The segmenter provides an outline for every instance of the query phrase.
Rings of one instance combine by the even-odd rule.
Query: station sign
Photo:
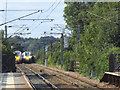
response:
[[[64,48],[68,48],[69,46],[69,38],[68,37],[64,37]]]

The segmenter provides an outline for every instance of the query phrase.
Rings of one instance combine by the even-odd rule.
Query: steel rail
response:
[[[37,90],[33,84],[24,72],[21,71],[23,70],[19,69],[21,68],[17,66],[18,69],[24,74],[27,79],[34,90]]]
[[[78,87],[80,86],[76,83],[68,81],[58,76],[55,76],[58,78],[64,81],[73,85],[77,87]],[[93,87],[98,89],[98,90],[102,89],[93,85],[88,84],[89,83],[83,82],[91,86],[92,86],[92,87],[89,87],[91,89],[94,89],[92,88]],[[83,85],[79,85],[85,88],[87,88],[88,86]],[[33,72],[34,72],[34,71],[26,66],[25,67]],[[44,82],[47,82],[49,84],[50,83],[47,79],[47,81]],[[66,75],[62,73],[63,76],[68,76]],[[60,73],[56,71],[54,71],[57,73]],[[69,76],[69,78],[73,78],[71,77]],[[35,74],[37,75],[36,71]],[[42,77],[41,74],[40,77]],[[52,70],[51,68],[50,70]],[[82,82],[84,81],[80,81]],[[49,69],[48,68],[48,70],[49,70]],[[38,75],[39,77],[39,74]],[[44,81],[44,78],[43,79]],[[46,80],[46,79],[45,78],[45,80]],[[51,82],[51,84],[52,84],[52,83]],[[54,86],[54,85],[53,84],[53,86]],[[55,87],[56,87],[56,86],[55,85]]]
[[[34,90],[37,90],[33,84],[24,72],[22,72],[25,76],[29,82],[31,86],[32,86]]]
[[[65,76],[67,76],[74,79],[78,79],[77,78],[69,75],[70,74],[64,73],[60,71],[55,70],[48,67],[43,66],[41,65],[43,68],[56,72],[61,74]],[[101,89],[101,87],[98,87],[96,83],[95,85],[90,83],[83,80],[79,79],[80,81],[85,83],[93,87],[97,87],[95,88]],[[72,83],[74,85],[78,85],[76,83]],[[86,86],[82,85],[80,86],[82,86],[86,88]],[[60,78],[60,77],[59,76],[59,78]],[[61,77],[61,79],[62,79],[62,78]]]
[[[34,73],[44,81],[53,88],[56,88],[54,89],[60,90],[60,89],[50,82],[39,74],[26,66],[25,67]]]
[[[56,75],[56,77],[64,81],[73,85],[77,87],[79,87],[79,86],[76,82],[66,81],[68,80],[64,79]],[[49,68],[45,68],[45,69],[50,70],[57,73],[60,73],[60,76],[62,75],[63,76],[68,76],[69,80],[71,77],[71,79],[75,79],[76,78],[72,78],[72,77],[58,71],[53,70]],[[93,86],[88,88],[92,89],[94,88],[92,87],[97,88],[95,89],[100,90],[102,89],[98,87],[85,82],[80,80],[80,82],[82,82],[88,85]],[[81,86],[85,88],[87,88],[89,87],[84,85],[79,85]]]

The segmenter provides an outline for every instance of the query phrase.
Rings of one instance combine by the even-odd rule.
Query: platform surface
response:
[[[14,90],[21,89],[29,90],[33,90],[31,86],[25,76],[21,73],[0,73],[0,90],[3,89],[3,90],[8,89],[6,90],[10,89]]]
[[[105,72],[105,74],[108,74],[120,77],[120,72]]]

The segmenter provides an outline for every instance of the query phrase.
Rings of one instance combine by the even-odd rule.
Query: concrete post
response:
[[[0,73],[2,73],[2,44],[1,46],[2,42],[2,32],[0,32]]]
[[[63,66],[63,39],[64,41],[63,37],[63,33],[61,33],[62,40],[61,41],[61,69]]]
[[[7,26],[5,24],[5,38],[7,38]]]

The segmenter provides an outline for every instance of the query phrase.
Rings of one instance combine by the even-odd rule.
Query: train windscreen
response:
[[[29,56],[29,52],[27,52],[26,51],[25,56]]]
[[[20,56],[20,53],[15,53],[15,56]]]

